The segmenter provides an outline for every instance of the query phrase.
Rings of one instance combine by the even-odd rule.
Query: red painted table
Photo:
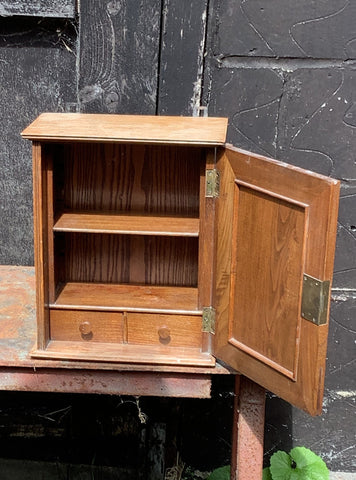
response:
[[[245,480],[262,478],[263,439],[265,395],[264,389],[247,379],[218,364],[213,368],[202,368],[171,366],[148,366],[105,363],[63,361],[32,359],[30,353],[36,338],[35,283],[33,267],[0,266],[0,390],[50,392],[88,393],[145,396],[210,398],[212,375],[234,373],[236,380],[234,412],[234,422],[232,436],[232,479]]]

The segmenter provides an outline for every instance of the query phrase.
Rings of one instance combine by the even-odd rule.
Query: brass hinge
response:
[[[329,300],[330,282],[327,280],[323,281],[305,274],[303,276],[302,303],[301,314],[303,318],[310,321],[316,325],[323,325],[327,323],[327,317]]]
[[[204,307],[203,309],[202,322],[202,331],[208,333],[215,334],[215,322],[216,312],[214,308],[210,306],[211,307]]]
[[[220,184],[219,177],[219,173],[217,169],[208,169],[210,170],[206,170],[206,191],[205,196],[214,198],[219,196]]]

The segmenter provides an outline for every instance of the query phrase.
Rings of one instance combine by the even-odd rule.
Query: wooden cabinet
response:
[[[217,359],[310,413],[321,411],[327,332],[327,316],[335,239],[339,182],[332,179],[225,145],[227,120],[220,118],[199,118],[69,114],[42,114],[22,134],[33,141],[35,241],[37,290],[38,341],[33,357],[167,366],[208,367],[213,369]]]

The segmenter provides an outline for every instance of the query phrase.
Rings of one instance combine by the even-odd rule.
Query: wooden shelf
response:
[[[199,237],[199,218],[168,216],[155,216],[131,214],[120,215],[96,213],[76,212],[71,213],[65,212],[60,215],[53,228],[54,231],[91,233],[124,234],[149,235],[195,237]]]
[[[65,284],[55,303],[50,305],[51,308],[90,310],[139,312],[165,313],[178,314],[201,315],[202,311],[197,309],[198,301],[198,289],[189,287],[161,286],[90,283],[84,283],[74,282]]]
[[[50,341],[45,351],[41,350],[35,350],[31,352],[32,356],[38,358],[68,359],[77,360],[89,360],[100,362],[117,362],[143,364],[148,363],[152,365],[179,365],[209,367],[214,367],[216,362],[214,357],[211,354],[202,352],[197,348],[186,348],[184,347],[176,348],[161,346],[128,345],[124,344],[102,343],[87,343],[78,345],[78,342],[62,341]]]

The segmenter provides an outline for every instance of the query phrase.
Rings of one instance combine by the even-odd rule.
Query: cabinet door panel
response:
[[[313,414],[320,413],[323,389],[327,336],[327,325],[317,326],[300,316],[304,273],[322,280],[331,280],[336,228],[338,189],[338,181],[233,148],[229,147],[222,152],[218,161],[221,188],[217,206],[216,277],[215,303],[217,311],[217,329],[215,339],[215,355],[238,371],[295,405]]]

